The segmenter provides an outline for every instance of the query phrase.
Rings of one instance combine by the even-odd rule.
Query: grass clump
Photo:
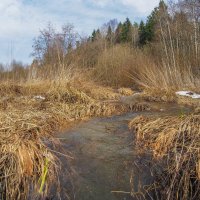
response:
[[[1,176],[0,177],[2,196],[3,199],[26,199],[30,193],[32,187],[33,193],[37,193],[38,189],[38,182],[39,178],[42,174],[45,159],[49,159],[49,166],[48,175],[45,184],[46,188],[41,192],[46,193],[48,189],[47,188],[48,184],[50,188],[50,186],[56,176],[57,171],[56,156],[51,153],[50,148],[46,145],[53,142],[52,138],[49,134],[51,130],[51,124],[46,123],[46,122],[50,116],[43,114],[45,113],[38,112],[36,113],[32,111],[21,111],[12,109],[14,110],[0,113],[0,172]]]
[[[155,177],[154,188],[157,192],[155,199],[164,200],[168,199],[172,200],[176,200],[180,199],[184,200],[193,199],[199,199],[200,195],[200,161],[199,157],[200,147],[200,113],[196,112],[188,116],[175,116],[159,118],[154,118],[141,116],[137,117],[130,122],[129,126],[136,134],[136,145],[139,153],[144,154],[151,155],[152,157],[151,167]]]
[[[41,196],[44,197],[48,195],[54,183],[60,183],[57,181],[59,170],[59,161],[57,158],[56,150],[52,149],[60,143],[54,138],[54,134],[61,129],[68,126],[72,121],[84,119],[96,116],[108,116],[114,113],[127,112],[127,107],[110,101],[104,101],[99,99],[109,100],[112,96],[107,96],[107,91],[111,90],[106,88],[104,93],[103,87],[97,90],[102,92],[86,92],[71,82],[40,81],[38,82],[12,85],[8,83],[4,84],[0,84],[0,91],[2,95],[0,99],[0,187],[0,192],[3,199],[19,199],[21,200],[29,198],[36,199]],[[115,92],[111,99],[118,98]],[[59,185],[55,187],[59,189]],[[102,98],[99,97],[102,93]]]

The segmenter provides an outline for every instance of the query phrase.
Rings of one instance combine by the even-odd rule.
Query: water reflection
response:
[[[142,187],[144,187],[152,182],[151,174],[148,168],[148,158],[144,158],[141,162],[147,162],[142,166],[147,166],[142,169],[140,163],[138,163],[137,155],[134,154],[134,146],[133,148],[134,135],[129,131],[128,126],[129,120],[142,113],[129,113],[124,115],[101,119],[101,118],[91,120],[91,121],[79,124],[72,130],[66,132],[59,135],[62,139],[65,149],[71,151],[75,158],[71,163],[73,171],[71,190],[66,190],[69,188],[69,184],[65,182],[62,182],[62,186],[70,195],[70,199],[83,200],[129,200],[137,198],[131,197],[131,192],[136,194],[140,193]],[[178,108],[175,106],[170,105],[167,112],[162,113],[163,115],[168,114],[177,114],[183,111],[184,107]],[[161,115],[161,112],[156,113],[148,112],[142,114],[148,114]],[[189,112],[186,108],[184,112]],[[61,199],[66,199],[66,197],[61,197]],[[66,167],[64,163],[62,167]],[[141,194],[141,199],[143,198]]]

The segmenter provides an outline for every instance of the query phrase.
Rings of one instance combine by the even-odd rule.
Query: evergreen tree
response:
[[[95,40],[97,40],[101,38],[101,33],[99,29],[97,29],[96,34]]]
[[[101,33],[99,29],[96,30],[95,29],[92,33],[91,40],[93,42],[99,39],[100,37],[101,39]]]
[[[121,39],[122,27],[122,23],[120,22],[117,27],[115,33],[115,43],[121,43]]]
[[[139,26],[137,22],[134,22],[133,26],[134,28],[138,28]]]
[[[146,38],[147,38],[146,33],[146,27],[143,21],[141,21],[139,27],[139,43],[141,46],[145,45],[147,41]]]
[[[126,18],[126,20],[123,24],[122,26],[121,37],[121,42],[131,42],[131,35],[132,29],[132,25],[129,19],[130,18]]]
[[[154,39],[155,33],[155,27],[157,20],[157,18],[158,8],[155,8],[153,12],[152,12],[150,16],[149,15],[147,20],[145,29],[146,33],[146,42],[150,42]]]
[[[139,41],[140,45],[144,45],[149,42],[153,42],[151,41],[155,40],[156,31],[156,27],[159,23],[159,18],[160,20],[161,16],[165,15],[165,18],[167,14],[168,15],[167,11],[167,7],[164,1],[162,0],[161,0],[158,7],[156,7],[148,17],[147,20],[146,24],[143,23],[145,22],[141,22],[139,29]]]
[[[96,30],[93,30],[91,38],[92,42],[94,42],[96,38]]]
[[[106,38],[108,42],[112,43],[113,34],[111,26],[109,24],[108,28]]]

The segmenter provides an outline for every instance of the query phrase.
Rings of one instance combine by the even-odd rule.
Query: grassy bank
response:
[[[54,136],[57,131],[68,126],[71,122],[96,116],[108,116],[115,113],[127,112],[128,107],[115,103],[111,103],[115,100],[119,99],[120,94],[110,88],[97,87],[94,83],[84,82],[80,83],[72,81],[65,81],[60,82],[52,81],[35,81],[37,82],[19,84],[5,83],[0,84],[0,137],[0,179],[1,185],[0,192],[3,199],[26,199],[31,192],[34,197],[47,195],[51,188],[51,183],[55,182],[59,169],[59,162],[57,158],[57,154],[52,147],[56,147],[59,143]],[[70,159],[70,155],[65,155],[66,159]]]
[[[153,184],[145,189],[146,193],[150,194],[150,191],[156,191],[155,194],[154,199],[165,200],[176,200],[181,199],[185,200],[192,199],[199,199],[200,193],[199,194],[200,182],[199,154],[200,146],[200,113],[198,108],[194,113],[188,116],[181,114],[179,116],[163,117],[159,118],[153,117],[147,117],[141,116],[137,117],[130,122],[129,126],[136,135],[136,149],[140,155],[147,155],[152,157],[150,165],[155,180]]]
[[[100,86],[94,82],[75,76],[69,79],[41,80],[33,80],[21,83],[4,82],[0,84],[0,121],[1,125],[0,132],[0,152],[1,156],[0,163],[0,171],[1,193],[5,199],[25,199],[30,195],[30,191],[34,198],[41,196],[46,196],[50,190],[53,182],[58,183],[57,179],[59,171],[59,161],[56,157],[60,154],[56,150],[56,146],[60,144],[55,138],[55,133],[64,128],[66,128],[73,122],[77,120],[82,120],[98,116],[109,116],[113,114],[117,114],[131,110],[133,111],[144,110],[161,110],[150,106],[149,102],[192,102],[187,100],[181,100],[172,92],[153,92],[147,91],[141,95],[136,95],[138,99],[131,96],[134,92],[130,89],[124,88],[116,89]],[[148,142],[152,145],[151,136],[142,138],[137,137],[139,142]],[[170,128],[170,124],[164,122],[166,129]],[[72,159],[69,155],[65,155],[65,159]],[[177,117],[177,128],[179,122]],[[139,134],[142,135],[143,128]],[[155,133],[151,135],[155,138]],[[139,123],[143,123],[142,119]]]

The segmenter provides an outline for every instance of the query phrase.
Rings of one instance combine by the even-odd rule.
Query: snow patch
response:
[[[189,97],[195,99],[200,99],[200,94],[195,93],[191,91],[179,91],[175,93],[180,96],[184,96]]]
[[[37,100],[45,100],[45,97],[41,96],[37,95],[39,96],[34,96],[33,98]]]

